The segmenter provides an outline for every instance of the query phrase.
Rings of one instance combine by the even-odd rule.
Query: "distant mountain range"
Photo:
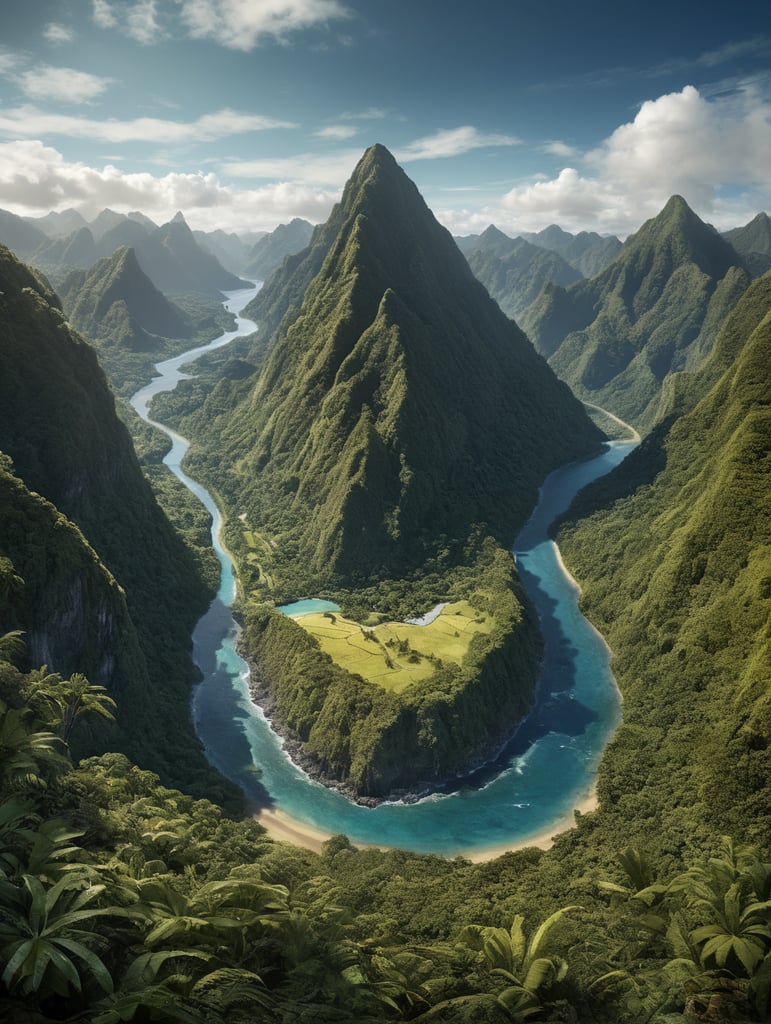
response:
[[[721,322],[749,284],[750,272],[746,261],[728,241],[698,217],[679,196],[672,197],[661,212],[626,241],[618,257],[600,275],[565,287],[549,283],[520,319],[536,347],[580,397],[610,409],[645,430],[650,428],[661,413],[662,385],[670,373],[699,367],[709,355]]]
[[[5,211],[0,211],[0,240],[19,256],[45,272],[59,286],[71,270],[90,268],[97,260],[112,256],[116,249],[126,246],[133,248],[140,266],[156,288],[166,293],[200,293],[217,296],[223,291],[247,287],[248,283],[224,268],[212,251],[201,248],[180,212],[169,222],[159,227],[141,214],[121,215],[106,209],[88,226],[75,211],[43,218],[34,224]],[[51,237],[41,232],[41,223],[52,232]],[[62,229],[70,227],[74,229],[62,234]]]
[[[295,218],[286,225],[280,225],[273,231],[256,242],[248,255],[243,272],[248,278],[256,280],[266,280],[270,275],[283,261],[285,257],[298,253],[308,245],[313,231],[313,225],[303,219]]]

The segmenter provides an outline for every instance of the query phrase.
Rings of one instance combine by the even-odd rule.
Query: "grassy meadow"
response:
[[[440,664],[450,662],[460,665],[468,653],[474,635],[491,633],[496,620],[488,613],[478,611],[466,600],[447,605],[433,622],[425,626],[392,621],[373,626],[365,626],[338,613],[317,613],[300,616],[295,620],[317,639],[322,649],[341,667],[393,693],[400,693],[416,683],[427,679]]]

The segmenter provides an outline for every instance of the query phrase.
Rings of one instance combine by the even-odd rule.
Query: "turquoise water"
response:
[[[214,517],[213,538],[222,569],[221,590],[193,634],[193,655],[205,678],[193,693],[193,721],[211,762],[262,806],[275,807],[301,821],[330,832],[347,834],[353,840],[451,856],[528,839],[566,817],[591,790],[601,753],[620,720],[620,699],[609,665],[610,654],[601,636],[583,617],[577,607],[578,588],[561,567],[556,547],[547,537],[547,529],[554,516],[566,508],[579,488],[611,470],[634,446],[634,442],[615,442],[598,458],[558,469],[545,481],[538,506],[513,546],[525,587],[538,610],[545,641],[545,655],[534,710],[520,726],[497,764],[458,785],[454,792],[433,795],[412,804],[390,803],[366,809],[308,778],[285,754],[281,742],[249,697],[246,665],[236,652],[237,627],[228,609],[235,592],[232,564],[219,540],[220,516],[209,494],[178,468],[188,442],[167,430],[174,443],[166,463],[196,493]],[[195,351],[158,365],[159,377],[135,395],[132,404],[145,418],[151,395],[173,388],[182,375],[178,368],[196,356],[253,330],[253,323],[239,318],[236,330]],[[237,313],[256,292],[252,290],[230,294],[226,306]],[[335,610],[333,604],[321,609],[315,601],[310,605],[299,601],[291,615],[310,610]]]
[[[339,612],[340,610],[338,605],[332,602],[321,599],[304,599],[290,604],[279,606],[278,610],[291,617],[299,617],[307,614],[329,612]]]

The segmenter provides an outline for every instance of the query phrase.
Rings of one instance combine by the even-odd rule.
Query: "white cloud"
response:
[[[46,25],[43,31],[44,38],[49,42],[55,45],[59,45],[73,41],[75,37],[74,31],[70,28],[61,24],[52,22]]]
[[[350,126],[340,125],[331,125],[320,129],[313,134],[317,137],[322,139],[345,140],[353,137],[358,133],[358,129]]]
[[[104,29],[113,28],[118,25],[118,20],[108,0],[93,0],[93,17],[94,21],[99,27]]]
[[[274,179],[297,182],[312,185],[341,187],[345,183],[362,154],[361,149],[346,149],[327,155],[306,153],[284,158],[269,158],[247,161],[231,161],[224,164],[223,169],[226,174],[239,178]]]
[[[18,83],[26,95],[35,100],[55,99],[62,102],[77,103],[89,102],[103,93],[112,83],[112,79],[65,67],[42,66],[29,69],[20,75]]]
[[[280,121],[260,115],[244,114],[228,109],[204,115],[191,122],[181,122],[148,117],[122,121],[110,119],[100,120],[46,113],[34,107],[23,107],[5,110],[0,107],[0,131],[15,137],[34,137],[56,134],[99,141],[122,143],[139,141],[172,144],[194,141],[199,142],[211,141],[235,134],[277,128],[293,127],[292,123]]]
[[[757,36],[746,40],[727,43],[716,50],[704,52],[697,58],[696,64],[707,67],[714,67],[726,62],[732,61],[742,57],[754,54],[762,55],[771,52],[771,39],[761,36]]]
[[[252,50],[265,36],[282,39],[293,32],[327,24],[331,21],[350,17],[350,12],[337,0],[261,0],[255,3],[244,0],[180,0],[182,19],[192,37],[212,39],[225,47],[247,51]]]
[[[382,108],[371,107],[359,112],[346,112],[340,115],[339,120],[377,120],[389,117],[389,112]]]
[[[0,75],[9,75],[14,73],[23,63],[22,59],[19,55],[9,51],[0,51]]]
[[[433,135],[416,140],[394,152],[396,160],[407,162],[417,160],[453,157],[479,148],[516,145],[521,141],[513,136],[480,132],[472,126],[463,126],[455,129],[439,131]]]
[[[142,0],[134,5],[127,14],[127,29],[129,36],[144,45],[155,43],[164,36],[157,20],[156,4],[155,0]]]
[[[730,227],[743,222],[745,215],[771,204],[771,106],[752,91],[708,101],[691,85],[682,90],[643,103],[634,120],[618,127],[599,147],[586,154],[583,172],[568,166],[554,179],[526,182],[511,189],[501,200],[501,214],[521,230],[555,221],[568,229],[585,228],[624,234],[636,229],[645,218],[657,214],[672,194],[681,194],[702,218],[713,221],[719,227]]]
[[[574,147],[560,141],[557,140],[546,143],[543,147],[544,151],[556,156],[563,158],[572,158],[578,155],[578,150]]]
[[[129,2],[117,3],[112,0],[93,0],[93,19],[97,26],[103,29],[117,29],[122,31],[128,36],[143,45],[152,44],[166,37],[166,33],[159,24],[157,13],[157,0],[129,0]]]
[[[210,173],[152,175],[148,173],[126,173],[111,165],[98,169],[79,162],[69,162],[55,149],[32,140],[0,143],[0,194],[3,208],[25,215],[41,214],[54,209],[77,208],[89,219],[106,207],[122,212],[140,210],[159,222],[170,218],[178,210],[182,210],[192,227],[204,229],[247,230],[271,230],[279,223],[298,215],[316,223],[326,219],[340,193],[285,182],[273,183],[257,189],[238,189],[222,184],[217,175]]]

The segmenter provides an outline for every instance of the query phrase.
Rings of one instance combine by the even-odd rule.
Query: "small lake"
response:
[[[332,833],[345,833],[352,841],[452,856],[526,840],[563,820],[591,792],[602,751],[620,721],[620,698],[611,670],[607,644],[578,610],[578,587],[562,569],[557,548],[547,537],[548,525],[567,508],[580,487],[615,468],[637,441],[614,442],[597,458],[560,468],[545,480],[537,508],[513,544],[521,577],[539,615],[546,647],[535,705],[498,762],[459,785],[454,792],[435,794],[412,804],[390,803],[367,809],[312,780],[286,756],[283,744],[249,696],[246,665],[236,652],[238,630],[229,609],[236,591],[232,564],[219,539],[221,517],[208,492],[179,468],[188,442],[164,426],[174,445],[165,462],[205,505],[214,518],[213,541],[223,570],[220,591],[193,634],[193,655],[205,678],[194,690],[192,705],[195,726],[210,762],[261,805],[277,808],[298,820]],[[158,365],[159,376],[134,396],[131,404],[144,419],[153,395],[173,388],[184,375],[179,368],[202,354],[255,330],[252,322],[239,317],[236,329],[206,345]],[[257,292],[253,289],[228,294],[226,308],[237,314]],[[315,600],[282,609],[297,616],[312,610],[336,610],[331,601],[322,609]]]

